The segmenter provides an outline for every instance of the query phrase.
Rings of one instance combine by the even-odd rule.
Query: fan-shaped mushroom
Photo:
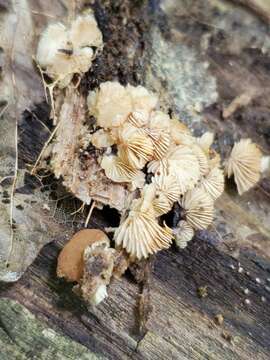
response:
[[[216,167],[209,172],[209,173],[206,177],[202,178],[201,183],[201,187],[210,195],[213,200],[215,200],[223,193],[224,189],[224,176],[223,172],[220,168]]]
[[[186,220],[190,226],[191,226],[195,229],[205,229],[209,226],[213,219],[213,213],[214,209],[213,205],[213,201],[209,195],[205,191],[200,188],[196,188],[187,192],[183,197],[180,202],[180,204],[183,208],[185,210],[185,214]]]
[[[247,191],[251,188],[258,182],[260,178],[261,162],[262,155],[260,150],[255,144],[251,142],[251,139],[243,139],[238,142],[234,146],[228,159],[225,167],[228,177],[234,175],[234,179],[236,183],[238,192],[241,195]]]

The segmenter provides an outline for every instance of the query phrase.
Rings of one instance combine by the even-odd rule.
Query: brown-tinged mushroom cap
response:
[[[190,226],[191,226],[195,229],[202,230],[200,229],[205,229],[210,225],[213,220],[214,205],[213,201],[209,195],[205,191],[200,188],[196,188],[190,191],[185,194],[180,202],[180,206],[181,205],[185,211],[186,216],[186,220]]]
[[[63,248],[58,257],[57,272],[57,277],[64,277],[68,281],[75,282],[73,281],[79,282],[83,275],[83,254],[86,247],[95,243],[101,244],[105,244],[109,247],[109,240],[105,233],[100,230],[96,229],[85,229],[76,233]]]
[[[193,229],[186,221],[182,220],[181,220],[173,231],[175,238],[176,245],[180,248],[184,248],[186,247],[188,242],[192,239],[194,235],[194,231]]]
[[[224,189],[224,176],[223,172],[220,168],[216,167],[209,172],[209,173],[206,177],[202,178],[201,183],[201,187],[210,195],[213,200],[215,200],[223,193]]]
[[[262,155],[259,149],[255,144],[251,142],[251,139],[243,139],[234,145],[228,160],[225,167],[228,177],[234,175],[234,179],[236,183],[238,192],[241,195],[246,191],[253,187],[260,179],[261,161]]]

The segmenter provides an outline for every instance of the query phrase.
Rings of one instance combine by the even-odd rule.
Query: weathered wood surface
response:
[[[109,298],[96,309],[87,309],[85,305],[72,291],[70,286],[56,278],[55,272],[57,255],[62,245],[60,242],[47,245],[33,264],[16,284],[3,286],[0,295],[16,300],[27,308],[48,326],[85,346],[90,350],[111,359],[123,359],[127,358],[142,359],[244,359],[252,358],[261,359],[269,359],[269,344],[270,322],[269,306],[270,296],[267,278],[269,276],[270,266],[252,254],[242,253],[240,260],[244,271],[239,273],[237,260],[219,252],[214,246],[197,239],[185,250],[181,253],[171,250],[162,252],[156,259],[151,287],[151,297],[154,308],[147,326],[148,330],[142,338],[138,331],[138,309],[137,305],[139,288],[130,278],[126,277],[112,284],[109,291]],[[200,298],[196,295],[199,286],[207,286],[208,297]],[[214,323],[215,314],[223,314],[224,323],[221,327]],[[8,323],[4,316],[0,314],[1,326],[13,328],[13,324]],[[233,338],[231,342],[223,338],[226,333]],[[246,287],[251,292],[247,295],[243,294]],[[250,301],[250,305],[244,304],[247,297]],[[256,283],[256,278],[260,279],[261,283]],[[16,343],[16,338],[10,340]]]
[[[87,348],[90,354],[95,353],[105,358],[120,359],[270,359],[270,276],[269,195],[270,189],[269,178],[263,180],[256,188],[241,198],[236,195],[234,187],[228,184],[226,194],[218,201],[215,225],[207,232],[200,233],[184,251],[180,252],[173,248],[160,253],[154,263],[153,277],[150,286],[153,311],[147,324],[147,331],[141,335],[138,324],[138,301],[141,288],[129,274],[110,286],[108,299],[96,309],[89,309],[72,291],[72,286],[57,278],[55,273],[57,256],[68,236],[83,224],[82,218],[69,216],[74,200],[57,201],[56,208],[62,208],[55,213],[65,226],[62,237],[47,245],[19,281],[14,284],[1,284],[0,297],[16,300],[24,306],[42,322],[44,328],[50,328]],[[198,134],[204,129],[213,129],[217,134],[216,145],[225,156],[233,141],[240,137],[250,137],[259,144],[266,153],[270,151],[269,64],[269,27],[250,11],[235,7],[229,2],[219,0],[198,1],[166,0],[164,1],[135,2],[123,1],[96,1],[94,7],[105,41],[104,53],[96,61],[93,68],[82,81],[81,88],[82,93],[98,85],[102,81],[118,78],[123,83],[144,84],[160,93],[162,106],[181,116]],[[43,350],[47,342],[43,339],[29,342],[30,336],[37,336],[26,327],[18,326],[23,331],[15,331],[9,317],[4,312],[8,307],[6,299],[0,310],[0,341],[8,352],[13,343],[16,348],[18,359],[39,359],[39,341]],[[239,109],[224,120],[222,113],[236,97],[246,92],[254,94],[249,104]],[[37,154],[36,143],[28,142],[32,131],[29,125],[23,128],[23,133],[28,139],[21,147],[22,162],[33,162],[32,156]],[[110,214],[95,211],[89,226],[101,228],[111,224]],[[51,355],[57,352],[64,358],[69,358],[63,350],[52,345]],[[197,292],[199,287],[207,287],[207,297],[199,298]],[[223,314],[224,324],[218,325],[213,321],[216,314]],[[45,24],[45,16],[39,15],[34,20]],[[47,116],[37,112],[43,122],[47,121]],[[14,304],[10,303],[10,314],[14,313]],[[209,71],[205,72],[203,63],[208,63]],[[81,359],[74,352],[70,358]],[[40,6],[40,2],[32,2],[31,6]],[[23,317],[18,316],[19,323]]]

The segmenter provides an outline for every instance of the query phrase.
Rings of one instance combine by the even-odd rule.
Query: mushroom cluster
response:
[[[214,137],[212,133],[206,133],[198,138],[194,137],[185,125],[175,118],[171,119],[166,113],[158,110],[158,97],[140,85],[136,87],[129,85],[125,87],[117,82],[104,82],[98,90],[90,92],[88,99],[88,106],[90,115],[95,117],[97,131],[92,134],[91,142],[96,148],[104,150],[98,160],[107,177],[113,182],[126,183],[130,190],[138,194],[133,200],[129,209],[122,214],[121,221],[114,234],[114,240],[117,246],[124,248],[132,257],[137,259],[146,258],[151,254],[170,246],[174,237],[179,247],[184,247],[193,236],[195,230],[207,228],[213,219],[214,201],[222,194],[224,187],[224,179],[223,172],[220,166],[220,157],[211,147]],[[178,202],[182,208],[182,219],[174,230],[169,228],[161,218],[172,209],[174,202]]]

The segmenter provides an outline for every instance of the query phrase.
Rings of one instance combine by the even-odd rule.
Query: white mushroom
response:
[[[228,177],[234,175],[234,179],[236,183],[238,192],[241,195],[247,191],[255,185],[260,179],[261,163],[262,154],[257,145],[251,142],[251,139],[243,139],[234,145],[228,160],[225,167]]]
[[[200,188],[197,188],[187,192],[183,197],[183,198],[180,202],[180,204],[185,211],[185,215],[186,219],[189,225],[198,230],[205,229],[210,225],[213,220],[213,214],[214,210],[213,201],[209,195],[205,191]]]
[[[177,224],[177,226],[173,231],[175,237],[175,241],[177,246],[182,249],[186,247],[188,242],[192,239],[194,235],[194,231],[193,229],[186,221],[182,220]]]
[[[224,189],[224,176],[223,172],[220,168],[216,167],[209,172],[209,173],[206,177],[202,178],[201,183],[201,187],[210,195],[213,200],[215,200],[223,193]]]

